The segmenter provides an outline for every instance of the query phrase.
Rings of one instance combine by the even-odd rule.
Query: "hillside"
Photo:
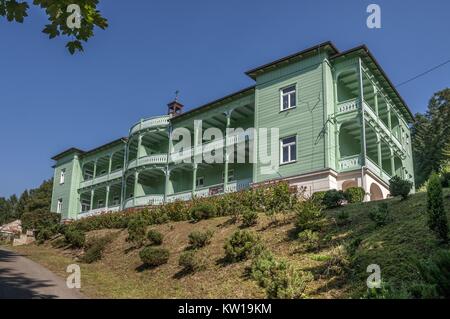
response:
[[[308,284],[305,292],[308,298],[360,298],[366,292],[366,267],[370,264],[378,264],[381,268],[382,280],[395,287],[409,284],[419,279],[416,263],[429,257],[441,247],[426,225],[426,193],[419,193],[402,202],[399,198],[385,200],[390,209],[392,220],[384,227],[377,227],[367,214],[381,202],[351,204],[341,208],[326,211],[326,228],[321,232],[322,243],[320,249],[312,252],[306,251],[297,238],[293,213],[283,216],[278,216],[276,221],[260,213],[258,225],[248,228],[260,236],[263,243],[278,257],[284,258],[300,269],[312,272],[315,279]],[[230,222],[230,217],[219,217],[194,223],[183,221],[148,227],[164,234],[163,247],[169,249],[170,257],[167,264],[151,269],[142,269],[137,249],[133,249],[127,240],[127,230],[101,230],[89,232],[88,237],[114,233],[116,238],[108,245],[101,260],[92,264],[80,263],[82,271],[82,292],[91,297],[122,298],[263,298],[267,295],[248,274],[249,261],[228,264],[224,262],[224,241],[240,226]],[[184,273],[178,263],[178,258],[188,245],[188,236],[191,231],[209,229],[215,231],[211,243],[200,251],[208,260],[206,270],[192,274]],[[78,251],[66,248],[57,249],[48,244],[14,248],[61,275],[66,276],[66,266],[76,261]],[[450,189],[444,189],[446,210],[450,218]],[[338,217],[343,211],[349,213],[349,222],[341,223]]]

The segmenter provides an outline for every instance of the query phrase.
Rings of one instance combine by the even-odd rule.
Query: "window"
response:
[[[280,91],[280,102],[281,108],[280,106],[281,111],[287,110],[296,107],[296,89],[295,85],[292,85],[292,86],[285,88]]]
[[[106,205],[104,205],[104,200],[98,200],[98,206],[97,204],[98,208],[102,208]]]
[[[228,182],[233,181],[234,179],[234,169],[229,169],[228,172]],[[225,172],[222,172],[222,182],[224,182],[225,178]]]
[[[113,197],[113,203],[112,201],[113,206],[116,206],[120,204],[120,200],[119,195],[118,197],[117,195]]]
[[[62,169],[60,173],[60,184],[64,184],[65,180],[65,171],[67,170],[63,169]]]
[[[90,210],[90,202],[88,201],[82,201],[81,206],[81,210],[82,212],[86,212]]]
[[[62,211],[63,205],[63,201],[62,199],[58,199],[57,206],[57,213],[61,213]]]
[[[196,180],[196,187],[203,187],[204,185],[204,177],[197,177]]]
[[[84,180],[89,180],[93,178],[93,171],[89,170],[86,170],[84,173]]]
[[[296,139],[295,135],[290,137],[282,138],[280,141],[280,147],[281,159],[280,160],[281,164],[285,164],[294,162],[297,160],[296,155]]]

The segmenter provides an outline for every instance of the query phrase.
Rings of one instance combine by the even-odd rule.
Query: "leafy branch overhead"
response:
[[[32,5],[38,6],[46,12],[50,23],[46,25],[42,32],[48,35],[50,39],[60,36],[66,36],[73,39],[67,42],[66,47],[72,55],[77,51],[83,51],[83,43],[88,41],[94,34],[94,27],[98,27],[105,30],[108,26],[107,20],[102,16],[99,10],[97,10],[98,0],[33,0]],[[9,21],[23,23],[25,17],[27,17],[31,1],[0,0],[0,16],[4,17]],[[80,10],[72,9],[73,5]],[[79,21],[78,25],[75,21]]]

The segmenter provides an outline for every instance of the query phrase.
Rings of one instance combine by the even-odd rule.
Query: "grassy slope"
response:
[[[259,224],[250,229],[261,235],[262,240],[275,255],[289,260],[299,268],[313,272],[315,280],[308,285],[306,294],[312,298],[335,298],[358,297],[365,291],[365,284],[367,276],[366,267],[370,264],[380,264],[383,280],[397,286],[416,280],[418,276],[415,266],[415,261],[430,257],[439,247],[437,241],[426,225],[426,194],[420,192],[404,202],[394,198],[388,201],[394,221],[383,227],[376,229],[368,217],[368,213],[377,203],[354,204],[327,212],[327,225],[321,237],[326,239],[318,252],[306,252],[296,238],[293,214],[286,217],[278,217],[279,224],[273,225],[270,219],[261,214]],[[228,265],[222,262],[224,240],[237,229],[239,225],[229,223],[229,218],[222,217],[196,223],[180,222],[154,226],[165,235],[163,247],[168,248],[171,254],[168,264],[149,270],[140,270],[141,263],[136,250],[130,249],[130,244],[126,242],[126,230],[113,232],[117,233],[116,239],[108,247],[102,260],[90,265],[82,264],[82,290],[86,295],[95,297],[132,298],[250,298],[265,297],[265,292],[245,274],[249,261]],[[207,270],[194,274],[184,274],[178,264],[178,256],[188,245],[187,237],[190,232],[199,229],[213,229],[215,233],[211,244],[201,251],[209,260]],[[54,249],[47,245],[33,246],[15,248],[61,275],[66,276],[65,267],[76,260],[76,255],[72,250]],[[333,248],[343,243],[350,243],[356,239],[361,242],[349,258],[353,260],[351,271],[344,274],[334,275],[326,275],[326,261]],[[336,223],[336,217],[343,210],[349,212],[351,223],[340,227]],[[446,210],[450,213],[450,190],[446,189],[445,194]],[[111,232],[111,230],[92,232],[90,236]]]

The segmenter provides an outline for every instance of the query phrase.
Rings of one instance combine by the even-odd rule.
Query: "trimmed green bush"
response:
[[[143,264],[147,266],[154,267],[167,263],[170,254],[168,250],[167,249],[150,247],[145,247],[140,251],[139,255]]]
[[[193,250],[189,250],[182,253],[179,258],[179,265],[184,268],[185,271],[191,272],[195,272],[203,270],[206,268],[206,263],[205,259],[199,256],[197,251]]]
[[[112,234],[101,237],[96,237],[91,239],[86,243],[85,248],[85,252],[81,259],[82,262],[88,263],[92,263],[101,259],[102,257],[103,252],[108,244],[111,243],[114,237]]]
[[[301,231],[298,235],[298,239],[303,243],[304,243],[306,251],[314,251],[319,249],[320,245],[320,240],[318,232],[307,229],[308,230]]]
[[[146,235],[146,230],[147,226],[143,218],[139,217],[136,217],[130,220],[127,228],[128,232],[128,236],[127,241],[129,241],[133,243],[138,247],[142,246],[144,240]]]
[[[389,222],[390,218],[390,214],[389,207],[387,203],[383,202],[378,205],[376,209],[371,211],[369,214],[369,218],[375,223],[377,227],[380,227],[385,225]]]
[[[428,224],[431,230],[435,232],[437,236],[441,241],[446,242],[448,241],[448,222],[447,217],[444,206],[444,202],[441,182],[439,177],[437,174],[433,174],[430,178],[428,182],[427,189],[427,204],[428,220]]]
[[[344,192],[333,189],[326,192],[322,200],[323,205],[328,209],[336,208],[341,206],[346,198],[345,197]]]
[[[85,242],[85,233],[77,229],[75,229],[71,227],[67,227],[64,232],[65,239],[67,243],[69,243],[72,247],[77,248],[81,248],[84,246]]]
[[[398,176],[394,176],[389,180],[390,186],[389,184],[390,195],[394,197],[401,196],[403,200],[404,199],[407,199],[413,185],[412,181],[402,179]]]
[[[296,213],[296,226],[299,231],[307,230],[311,230],[316,231],[321,229],[323,216],[322,211],[322,206],[312,199],[309,199],[304,201],[297,204],[295,209]]]
[[[227,240],[224,246],[225,252],[225,259],[231,262],[235,262],[244,260],[248,258],[253,252],[254,247],[259,243],[258,237],[253,233],[246,230],[238,230]]]
[[[203,202],[194,206],[190,211],[190,215],[192,220],[197,222],[204,219],[208,219],[213,217],[216,216],[216,211],[215,207],[211,204],[204,202]]]
[[[147,238],[150,244],[153,245],[161,245],[163,241],[163,234],[155,230],[149,230],[147,234]]]
[[[439,251],[436,255],[426,262],[420,263],[419,266],[419,270],[423,280],[428,285],[429,285],[436,291],[437,295],[436,297],[448,299],[450,296],[450,251],[446,250],[447,251]],[[431,290],[427,288],[428,292]]]
[[[312,274],[299,271],[287,262],[284,260],[277,260],[269,251],[263,251],[258,257],[253,260],[251,267],[251,277],[258,282],[260,286],[266,289],[267,297],[270,299],[295,299],[304,297],[304,291],[306,287],[306,283],[312,279]]]
[[[344,195],[348,203],[359,203],[363,202],[365,195],[365,191],[363,188],[359,187],[349,187],[344,193]]]
[[[311,199],[312,200],[316,202],[321,205],[323,204],[323,200],[325,196],[326,192],[327,191],[320,191],[312,194]]]
[[[256,225],[258,221],[258,215],[255,211],[249,210],[245,210],[242,215],[242,226],[245,227],[250,227]]]
[[[214,232],[210,230],[206,230],[208,231],[194,231],[190,233],[188,237],[189,239],[189,243],[193,249],[201,248],[209,244],[213,235]]]

